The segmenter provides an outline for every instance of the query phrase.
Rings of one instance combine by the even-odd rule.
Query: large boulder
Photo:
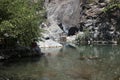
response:
[[[56,21],[55,23],[52,19],[51,22],[50,26],[45,26],[43,29],[46,31],[42,34],[44,39],[48,38],[53,40],[58,41],[60,36],[59,35],[64,32],[63,31],[56,23]]]

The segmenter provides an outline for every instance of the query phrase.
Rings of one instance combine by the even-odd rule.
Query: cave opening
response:
[[[71,27],[68,31],[68,36],[72,36],[76,34],[79,30],[77,27]]]

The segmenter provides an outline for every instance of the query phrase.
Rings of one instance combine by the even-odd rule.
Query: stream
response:
[[[75,48],[67,46],[68,47],[64,46],[63,48],[42,48],[42,51],[46,54],[40,58],[41,57],[28,58],[12,60],[7,61],[3,63],[0,63],[0,80],[120,80],[120,46],[114,45],[107,45],[89,46],[82,46],[82,45],[80,46]]]

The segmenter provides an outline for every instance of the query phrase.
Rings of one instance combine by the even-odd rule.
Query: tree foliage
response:
[[[37,2],[33,2],[36,0],[0,0],[0,37],[4,37],[5,34],[8,34],[10,38],[11,37],[17,38],[17,39],[20,43],[22,45],[29,45],[29,44],[33,38],[39,39],[37,38],[40,37],[41,29],[39,27],[40,23],[44,20],[44,11],[43,7],[42,3],[43,5],[43,0],[37,0]]]

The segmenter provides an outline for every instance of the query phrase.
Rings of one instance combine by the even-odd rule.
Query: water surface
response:
[[[100,46],[100,45],[98,46],[80,46],[76,48],[66,47],[61,48],[56,48],[42,49],[42,51],[46,53],[45,56],[41,57],[42,58],[37,57],[35,58],[31,58],[19,59],[5,62],[4,64],[0,66],[0,80],[120,80],[120,46],[110,45],[104,46]]]

